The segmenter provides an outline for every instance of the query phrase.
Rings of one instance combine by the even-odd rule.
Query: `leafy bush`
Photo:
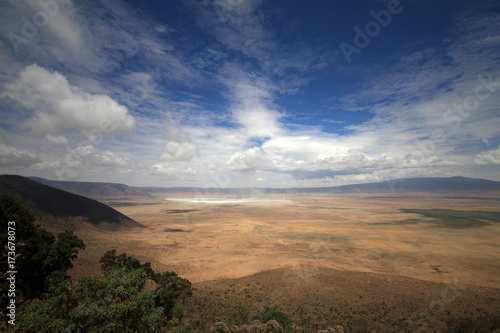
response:
[[[155,296],[153,291],[141,291],[146,281],[145,273],[142,269],[130,271],[124,268],[115,268],[105,272],[102,276],[80,278],[75,286],[68,282],[64,287],[59,287],[59,293],[48,294],[42,301],[30,304],[20,317],[19,324],[19,329],[24,332],[140,332],[151,332],[156,328],[164,309],[155,307]]]
[[[240,325],[248,323],[248,322],[250,318],[250,307],[246,306],[242,302],[238,302],[238,303],[235,307],[231,309],[226,317],[226,320],[229,325]]]
[[[155,306],[164,308],[164,313],[167,318],[172,318],[172,312],[177,301],[181,301],[192,295],[192,290],[190,281],[180,277],[174,272],[155,273],[151,268],[149,262],[141,265],[138,259],[128,257],[124,254],[117,256],[115,250],[111,250],[104,254],[100,261],[102,270],[105,272],[118,268],[124,268],[129,271],[142,270],[145,277],[155,282],[157,286],[155,293]]]
[[[24,332],[151,332],[160,327],[170,315],[176,302],[192,294],[190,281],[179,277],[173,272],[157,274],[150,268],[150,263],[142,264],[137,260],[124,254],[117,256],[116,251],[112,250],[107,252],[100,260],[103,272],[101,276],[95,277],[81,277],[74,286],[69,282],[62,283],[55,278],[50,286],[50,292],[40,301],[30,304],[20,316],[18,329]],[[157,284],[156,290],[145,290],[146,280],[152,280]]]
[[[277,321],[286,331],[290,331],[292,328],[292,323],[289,317],[284,313],[277,310],[276,307],[267,307],[263,310],[252,317],[252,320],[258,320],[259,322],[266,323],[272,320]]]

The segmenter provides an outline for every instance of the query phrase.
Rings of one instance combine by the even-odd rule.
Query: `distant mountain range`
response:
[[[188,193],[219,194],[246,196],[260,194],[325,193],[393,193],[426,192],[438,193],[443,192],[451,192],[461,195],[494,191],[500,191],[500,182],[487,180],[462,177],[424,178],[408,178],[398,179],[381,182],[328,187],[294,188],[212,188],[190,187],[134,187],[122,184],[111,183],[89,182],[55,181],[32,177],[31,179],[59,189],[99,200],[106,200],[130,197],[149,197],[155,193]]]
[[[91,198],[98,200],[103,198],[110,199],[108,198],[118,199],[125,197],[130,197],[134,196],[141,197],[149,197],[150,194],[138,188],[131,187],[127,185],[117,183],[95,182],[60,181],[49,180],[37,177],[28,177],[30,179],[49,186],[65,191]]]
[[[462,177],[458,177],[430,178],[407,178],[391,180],[380,182],[339,186],[335,187],[313,188],[300,188],[288,189],[297,193],[385,193],[430,192],[434,193],[445,192],[455,192],[463,194],[469,192],[500,191],[500,182],[487,180]]]
[[[61,190],[24,177],[13,175],[0,175],[0,195],[11,195],[14,199],[23,203],[25,207],[33,211],[35,215],[40,214],[48,214],[57,218],[78,217],[91,223],[96,225],[102,222],[107,222],[113,224],[120,224],[130,226],[143,226],[132,219],[108,206],[102,203],[84,196],[78,195]]]

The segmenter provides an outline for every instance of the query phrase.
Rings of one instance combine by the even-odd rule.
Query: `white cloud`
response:
[[[178,124],[172,119],[170,114],[167,114],[168,119],[166,125],[166,136],[168,141],[159,157],[159,160],[166,161],[188,161],[195,157],[199,157],[200,155],[197,147],[191,140],[190,136],[182,131]]]
[[[183,142],[169,141],[164,148],[160,156],[159,155],[159,160],[170,161],[187,161],[191,160],[194,156],[200,156],[196,145],[191,142]]]
[[[43,161],[33,166],[35,170],[43,170],[52,172],[58,180],[63,180],[84,179],[90,177],[97,177],[102,174],[112,170],[112,174],[107,176],[107,180],[120,174],[129,173],[134,172],[134,164],[132,160],[109,150],[102,150],[93,145],[82,145],[72,149],[47,149],[39,154]]]
[[[224,80],[230,91],[230,99],[232,103],[231,109],[233,120],[244,127],[240,130],[245,137],[252,138],[267,138],[274,137],[282,133],[280,118],[283,116],[272,102],[273,98],[272,93],[277,89],[261,78],[247,75],[233,68],[229,67],[225,70],[229,78]]]
[[[176,168],[171,166],[167,166],[163,164],[153,164],[151,168],[152,173],[160,175],[195,175],[198,173],[191,167],[189,167],[185,169]]]
[[[42,161],[34,154],[24,150],[14,147],[7,138],[5,132],[0,128],[0,168],[11,167],[29,167]]]
[[[40,159],[35,155],[29,152],[15,148],[15,147],[4,143],[0,143],[0,167],[28,167],[40,162]]]
[[[130,159],[120,157],[114,153],[110,151],[96,151],[92,157],[92,161],[95,165],[99,166],[119,168],[126,168],[130,167],[131,163]]]
[[[114,153],[110,151],[104,151],[98,150],[95,146],[91,145],[85,146],[80,146],[73,150],[69,152],[66,158],[69,167],[74,168],[78,168],[85,164],[91,164],[97,166],[119,168],[127,168],[131,166],[131,162],[129,159],[120,157]]]
[[[249,172],[259,170],[266,170],[272,166],[272,162],[264,158],[262,150],[258,147],[254,147],[242,153],[238,152],[231,156],[227,163],[229,170],[233,171],[244,172]]]
[[[146,171],[148,176],[152,176],[156,179],[160,178],[162,181],[166,181],[174,185],[171,186],[186,186],[186,182],[192,182],[196,181],[199,173],[195,168],[189,166],[187,167],[175,166],[167,165],[162,163],[158,163],[153,165],[148,169]]]
[[[52,73],[35,64],[26,68],[13,83],[7,84],[3,97],[7,96],[16,101],[28,109],[35,111],[35,115],[24,124],[31,129],[34,135],[45,138],[54,143],[67,144],[63,134],[65,130],[74,128],[82,132],[88,132],[98,130],[105,133],[122,134],[129,134],[133,132],[135,127],[135,119],[128,112],[127,108],[106,95],[97,95],[89,94],[69,84],[66,78],[57,72]]]
[[[68,139],[62,135],[52,134],[48,134],[44,137],[50,142],[59,145],[68,145],[69,143]]]
[[[341,124],[345,122],[346,121],[341,120],[327,119],[322,119],[323,122],[326,122],[336,124]]]
[[[347,154],[350,148],[344,144],[340,143],[336,138],[329,138],[325,135],[319,135],[315,136],[311,135],[284,135],[265,142],[262,147],[267,154],[274,160],[278,160],[277,165],[282,165],[282,169],[287,169],[294,165],[314,161],[319,158],[323,158],[329,156],[339,156]]]
[[[500,146],[496,149],[485,151],[480,153],[475,156],[474,163],[478,165],[495,165],[500,164]]]

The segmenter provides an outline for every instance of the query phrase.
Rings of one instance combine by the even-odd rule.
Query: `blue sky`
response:
[[[500,4],[496,1],[367,0],[295,1],[222,0],[198,1],[91,1],[51,0],[21,1],[0,1],[0,172],[60,180],[107,181],[143,186],[270,187],[332,186],[409,177],[463,176],[500,180]]]

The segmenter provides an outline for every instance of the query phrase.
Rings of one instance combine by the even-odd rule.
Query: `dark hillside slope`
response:
[[[17,200],[22,202],[27,208],[42,213],[50,214],[55,217],[80,217],[95,225],[104,222],[115,224],[126,224],[130,226],[143,226],[137,222],[112,208],[95,200],[60,190],[24,177],[13,175],[0,175],[0,195],[11,195]]]
[[[35,177],[28,177],[30,179],[49,186],[56,188],[75,194],[98,200],[101,199],[106,199],[138,196],[136,197],[149,197],[149,194],[139,189],[123,184],[116,183],[94,182],[63,181],[58,181]]]

